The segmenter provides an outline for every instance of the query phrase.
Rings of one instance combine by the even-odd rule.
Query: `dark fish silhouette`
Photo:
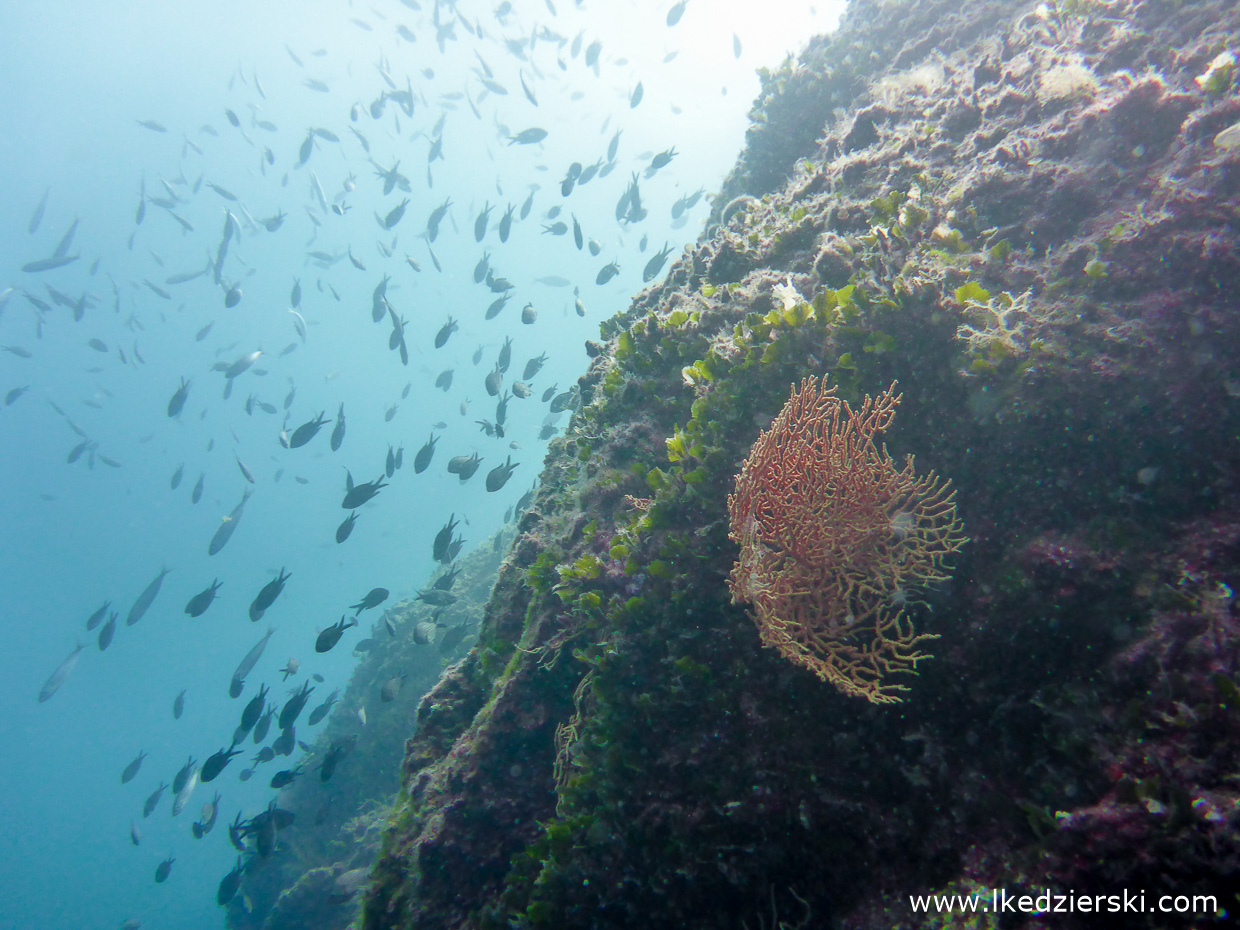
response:
[[[196,618],[206,611],[216,597],[216,593],[222,583],[216,578],[210,586],[192,597],[187,604],[184,612],[190,616]]]
[[[337,543],[342,543],[348,538],[352,531],[357,520],[358,514],[354,511],[340,524],[336,531],[335,538]]]
[[[377,587],[368,592],[358,604],[350,605],[350,609],[356,609],[355,616],[363,610],[374,608],[386,600],[389,595],[389,591],[385,588]]]
[[[249,611],[250,619],[255,622],[261,618],[266,610],[271,606],[283,590],[286,582],[291,577],[291,573],[285,573],[283,566],[279,572],[277,577],[266,584],[255,597],[250,606]]]
[[[316,653],[325,653],[331,650],[338,642],[346,629],[357,624],[355,619],[346,620],[343,615],[339,622],[330,626],[319,633],[316,639],[315,649]]]
[[[330,447],[332,451],[337,451],[341,446],[345,433],[346,427],[343,403],[341,403],[334,428],[330,440]]]

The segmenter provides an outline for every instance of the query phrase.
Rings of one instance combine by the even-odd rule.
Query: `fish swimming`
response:
[[[246,655],[233,673],[232,681],[242,683],[257,663],[263,652],[270,638],[275,632],[274,627],[270,627],[265,635],[251,649]]]
[[[446,555],[452,540],[452,536],[459,521],[455,521],[453,512],[446,524],[438,531],[433,541],[433,558],[437,561],[442,563],[448,561]]]
[[[337,543],[342,543],[348,538],[352,531],[357,520],[358,514],[354,511],[340,524],[336,531],[335,538]]]
[[[145,801],[143,807],[143,816],[148,817],[154,812],[161,798],[163,793],[168,786],[161,781],[159,786]]]
[[[548,134],[546,130],[534,127],[522,131],[514,136],[509,136],[509,145],[518,144],[525,145],[538,143],[544,140]]]
[[[436,443],[439,439],[432,433],[430,438],[419,450],[415,457],[414,464],[414,471],[419,474],[426,470],[432,460]]]
[[[239,888],[244,871],[242,857],[238,856],[236,865],[221,881],[217,890],[217,905],[223,907],[228,905],[235,896]]]
[[[189,768],[182,788],[176,792],[172,807],[172,816],[177,816],[184,809],[197,786],[199,781],[198,767],[192,761],[188,764]]]
[[[308,421],[300,426],[294,431],[289,440],[289,448],[298,448],[308,443],[328,421],[325,417],[325,412],[321,411],[317,418]]]
[[[225,378],[231,380],[248,370],[258,359],[264,353],[260,350],[256,350],[241,357],[224,369]]]
[[[665,242],[664,248],[654,255],[646,264],[643,271],[643,282],[646,283],[653,279],[660,271],[671,253],[672,247]]]
[[[619,273],[619,267],[617,262],[613,261],[601,269],[596,277],[596,285],[604,285]]]
[[[314,688],[307,681],[301,689],[294,693],[282,708],[277,722],[280,729],[288,732],[294,724]]]
[[[231,759],[242,752],[235,748],[235,743],[228,748],[219,750],[205,761],[200,771],[199,780],[204,783],[214,780],[223,770]]]
[[[337,702],[339,694],[339,690],[333,690],[329,696],[319,705],[312,710],[307,722],[308,726],[313,726],[320,722],[327,714],[333,705]]]
[[[549,358],[545,352],[528,360],[523,370],[522,381],[530,381],[537,374],[548,359]]]
[[[346,493],[341,505],[343,509],[354,510],[371,500],[383,488],[388,486],[383,481],[383,476],[376,480],[358,485],[353,485],[350,475]]]
[[[242,499],[229,516],[224,518],[222,523],[213,536],[208,548],[208,555],[215,555],[226,545],[234,532],[243,514],[245,505],[252,493],[248,488],[244,493]]]
[[[51,270],[62,267],[78,260],[79,255],[75,255],[69,256],[65,255],[63,256],[55,256],[26,263],[21,268],[22,271],[28,273],[38,273]]]
[[[261,618],[265,612],[282,592],[287,581],[291,577],[291,573],[286,573],[282,566],[277,577],[268,582],[255,597],[249,608],[250,619],[255,622]]]
[[[137,623],[147,611],[160,591],[163,579],[170,570],[165,568],[159,574],[146,588],[139,596],[131,608],[126,619],[126,625],[131,626]]]
[[[47,701],[57,692],[74,669],[77,663],[80,653],[85,646],[78,644],[71,654],[62,662],[46,681],[40,691],[38,697],[40,703]]]
[[[141,766],[142,761],[145,759],[147,754],[143,751],[140,751],[137,757],[128,764],[123,771],[121,777],[121,783],[124,784],[132,780],[137,774]]]
[[[47,188],[31,216],[28,225],[28,234],[33,235],[37,230],[42,222],[50,193],[50,188]]]
[[[355,609],[357,613],[354,615],[360,614],[361,610],[371,609],[382,603],[389,596],[389,592],[386,588],[377,587],[368,592],[358,604],[350,605],[350,609]]]
[[[106,650],[113,639],[118,613],[112,611],[107,621],[100,630],[98,637],[98,648],[101,652]]]
[[[500,490],[507,482],[515,469],[520,463],[511,463],[511,457],[509,456],[504,464],[498,466],[490,471],[487,476],[485,484],[487,492],[492,492]]]
[[[350,627],[357,625],[356,619],[352,618],[347,620],[343,614],[341,620],[336,624],[331,625],[318,634],[315,645],[315,652],[321,654],[330,651],[339,641],[344,631]]]
[[[221,582],[216,578],[211,585],[191,598],[185,608],[184,612],[194,619],[204,613],[214,600]]]
[[[105,601],[103,605],[94,612],[88,619],[86,623],[86,630],[90,631],[96,628],[103,620],[110,605],[110,601]]]
[[[346,427],[343,402],[341,403],[334,428],[330,438],[330,447],[332,451],[337,451],[341,446],[345,433]]]

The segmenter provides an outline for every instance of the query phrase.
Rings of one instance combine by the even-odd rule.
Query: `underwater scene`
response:
[[[3,734],[0,927],[358,930],[565,928],[1198,928],[1240,925],[1240,72],[1240,9],[1222,0],[863,0],[750,4],[701,0],[433,0],[84,4],[55,2],[0,9],[6,135],[0,140],[0,487]]]

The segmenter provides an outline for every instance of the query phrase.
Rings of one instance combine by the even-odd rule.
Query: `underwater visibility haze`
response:
[[[1234,924],[1240,871],[1240,505],[1240,226],[1240,11],[1220,0],[850,0],[847,6],[578,0],[377,0],[365,3],[7,6],[0,14],[5,36],[0,243],[0,573],[4,926],[369,930],[576,928],[1204,927]]]

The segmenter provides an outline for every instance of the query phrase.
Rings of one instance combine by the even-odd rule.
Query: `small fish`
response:
[[[33,235],[37,230],[42,222],[50,193],[50,188],[44,190],[45,191],[29,220],[27,229],[29,234]]]
[[[123,771],[121,777],[121,783],[124,784],[132,780],[137,774],[143,761],[147,755],[144,751],[140,751],[137,757],[128,764]]]
[[[235,460],[241,473],[245,480],[251,484],[256,484],[256,481],[253,474],[246,464],[237,456],[235,454]]]
[[[343,403],[341,403],[334,428],[330,438],[330,447],[332,451],[336,451],[340,448],[345,434],[346,426]]]
[[[487,202],[475,221],[474,232],[476,242],[481,242],[486,235],[490,213],[494,207]]]
[[[321,411],[317,417],[299,426],[291,435],[288,444],[290,448],[298,448],[307,444],[328,421],[325,417],[325,412]]]
[[[242,713],[239,728],[243,733],[248,733],[254,726],[262,714],[265,707],[269,690],[264,684],[257,695],[248,702]]]
[[[62,662],[45,682],[38,695],[38,702],[43,703],[50,699],[59,689],[75,668],[80,653],[85,646],[78,644],[71,654]]]
[[[509,145],[518,144],[525,145],[538,143],[544,140],[548,135],[547,131],[541,128],[533,127],[524,130],[514,136],[509,136]]]
[[[212,781],[221,773],[231,759],[242,752],[233,743],[230,747],[220,750],[213,754],[204,762],[199,774],[199,780],[204,783]]]
[[[400,222],[410,201],[409,198],[405,198],[402,202],[395,207],[381,220],[380,225],[386,229],[391,229]]]
[[[161,798],[163,793],[168,788],[167,784],[161,781],[159,786],[145,801],[143,807],[143,817],[149,817],[155,810]]]
[[[352,531],[358,517],[357,513],[353,512],[340,524],[336,531],[335,538],[337,543],[342,543],[348,538]]]
[[[282,566],[276,578],[272,579],[261,589],[252,602],[249,609],[250,620],[255,622],[261,618],[267,609],[269,609],[284,589],[285,584],[291,577],[291,573],[286,573]]]
[[[381,489],[388,486],[383,481],[383,476],[372,482],[354,485],[350,476],[348,476],[346,494],[342,502],[342,508],[348,510],[355,510],[375,497]]]
[[[38,273],[51,270],[65,266],[77,260],[81,256],[77,255],[67,256],[55,256],[26,263],[21,268],[22,271],[28,273]]]
[[[380,694],[381,701],[385,703],[389,703],[395,700],[401,689],[405,676],[401,675],[387,680],[381,689]]]
[[[440,329],[435,336],[434,345],[436,349],[442,348],[447,342],[451,335],[460,328],[458,323],[450,316],[447,321]]]
[[[180,719],[184,711],[186,690],[182,689],[174,700],[173,707],[173,713],[174,719]]]
[[[216,598],[221,582],[217,578],[207,588],[192,597],[183,611],[192,618],[196,618],[206,611]]]
[[[223,519],[220,526],[213,536],[208,548],[208,555],[215,555],[225,546],[235,531],[243,514],[245,505],[252,493],[248,488],[244,493],[242,499],[229,515]]]
[[[511,463],[511,457],[509,456],[504,464],[498,466],[490,471],[487,476],[485,484],[487,492],[494,492],[500,490],[507,482],[515,469],[520,463]]]
[[[351,618],[346,620],[344,615],[338,623],[328,627],[318,634],[315,645],[315,652],[321,654],[330,651],[339,641],[344,631],[350,627],[357,625],[356,620]]]
[[[596,284],[601,286],[605,284],[613,278],[619,273],[619,267],[617,262],[613,261],[601,269],[596,277]]]
[[[111,612],[107,621],[100,630],[97,642],[99,651],[101,652],[106,650],[110,644],[113,638],[118,617],[117,612]]]
[[[241,357],[232,363],[223,367],[224,374],[226,379],[231,380],[237,377],[252,367],[259,357],[263,354],[262,350],[257,350]]]
[[[105,601],[103,605],[94,612],[88,619],[86,625],[87,632],[95,629],[102,621],[110,605],[110,601]]]
[[[291,309],[288,311],[293,317],[294,328],[304,345],[307,338],[307,328],[305,319],[297,310]]]
[[[160,591],[164,577],[171,571],[165,567],[156,578],[152,580],[136,600],[129,612],[126,619],[126,625],[131,626],[137,623],[147,611]]]
[[[371,609],[382,603],[389,595],[389,590],[381,588],[375,588],[368,592],[358,604],[350,605],[349,609],[355,609],[355,616],[363,610]]]
[[[300,690],[296,692],[285,704],[281,710],[277,722],[279,729],[290,732],[299,714],[304,707],[309,695],[314,689],[307,681]]]

